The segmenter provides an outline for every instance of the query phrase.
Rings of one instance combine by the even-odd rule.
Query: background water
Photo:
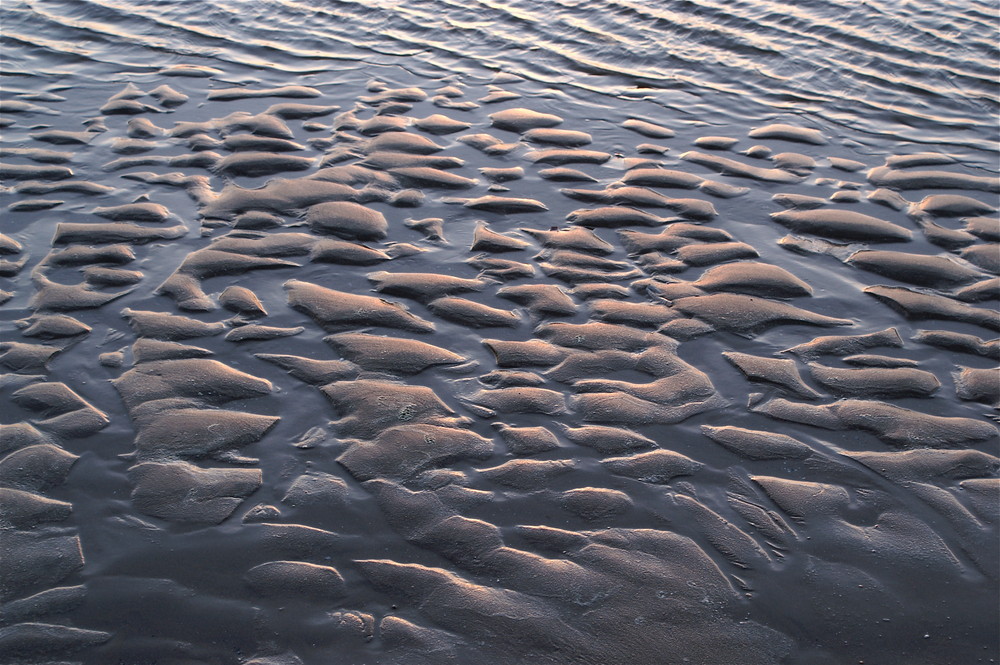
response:
[[[886,135],[931,144],[944,141],[995,151],[997,4],[984,2],[810,2],[793,5],[775,2],[323,2],[218,2],[196,6],[178,2],[11,2],[4,4],[4,41],[7,73],[29,76],[68,76],[77,83],[110,71],[141,73],[173,63],[198,61],[267,80],[286,81],[290,75],[326,75],[366,65],[396,64],[425,77],[452,74],[475,76],[503,69],[564,91],[585,90],[632,100],[644,99],[709,123],[733,117],[753,118],[777,111],[808,116],[869,135]]]

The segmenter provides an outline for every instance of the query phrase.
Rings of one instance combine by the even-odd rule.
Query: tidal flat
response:
[[[11,0],[0,7],[0,304],[0,660],[17,665],[437,665],[441,664],[960,665],[1000,661],[1000,222],[998,44],[995,2],[768,3],[576,1],[173,2]]]

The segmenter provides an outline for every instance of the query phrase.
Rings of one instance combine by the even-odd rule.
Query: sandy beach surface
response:
[[[0,303],[0,662],[57,665],[608,665],[966,665],[1000,660],[1000,449],[1000,262],[997,3],[865,2],[479,0],[202,2],[5,0],[0,10]]]

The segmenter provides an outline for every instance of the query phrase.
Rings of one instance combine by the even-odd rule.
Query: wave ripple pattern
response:
[[[147,2],[10,0],[2,13],[0,304],[0,655],[9,663],[281,665],[595,664],[967,664],[1000,659],[1000,456],[1000,250],[996,4],[986,3],[614,1]]]

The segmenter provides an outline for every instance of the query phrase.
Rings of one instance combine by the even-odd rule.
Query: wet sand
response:
[[[483,5],[482,26],[449,4],[450,31],[427,32],[431,6],[323,9],[264,3],[253,27],[224,25],[225,3],[194,19],[163,6],[12,4],[7,14],[0,153],[4,218],[1,240],[0,649],[11,663],[288,665],[452,663],[957,664],[996,662],[998,651],[1000,327],[997,106],[983,12],[972,6],[948,16],[967,48],[948,52],[945,28],[919,13],[907,28],[868,8],[837,19],[826,4],[792,11],[785,22],[753,5],[710,9],[711,25],[692,24],[687,53],[671,23],[688,10],[618,5],[614,21],[559,5],[547,30],[527,8]],[[777,76],[805,56],[781,51],[782,34],[829,65],[807,79]],[[898,76],[870,80],[846,43],[880,54]],[[956,73],[948,87],[923,75],[946,61]],[[537,50],[489,51],[498,40],[529,43]],[[678,74],[683,56],[702,69],[701,78]],[[661,72],[645,60],[655,51],[671,53]],[[823,44],[816,25],[838,28]],[[470,33],[485,40],[463,55]]]

